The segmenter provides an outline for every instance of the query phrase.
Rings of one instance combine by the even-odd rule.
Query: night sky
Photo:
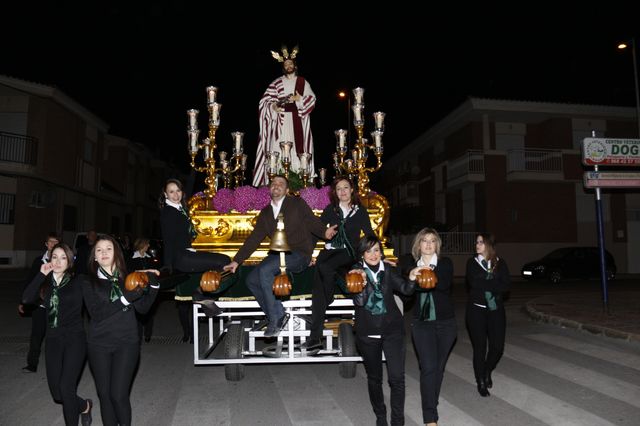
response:
[[[635,106],[632,52],[616,50],[617,42],[640,36],[640,25],[628,3],[614,12],[615,2],[589,8],[579,2],[563,12],[557,3],[519,2],[500,9],[483,4],[481,8],[460,8],[424,13],[400,6],[374,10],[369,2],[357,13],[334,8],[330,2],[304,3],[319,10],[310,17],[299,11],[283,14],[284,4],[270,3],[270,9],[244,10],[222,14],[215,6],[197,7],[179,1],[142,2],[129,1],[89,5],[61,2],[37,7],[26,1],[2,10],[0,74],[57,87],[109,124],[111,133],[148,146],[187,171],[186,109],[199,109],[201,134],[206,130],[206,85],[218,86],[218,102],[223,103],[217,146],[230,151],[232,130],[245,131],[245,149],[253,166],[258,132],[258,102],[267,85],[282,72],[279,64],[271,58],[269,50],[279,50],[281,44],[299,45],[298,72],[308,80],[318,99],[311,123],[316,147],[316,167],[328,167],[335,144],[333,131],[347,125],[347,104],[336,95],[341,90],[364,87],[367,121],[364,131],[371,131],[373,111],[386,111],[385,157],[405,146],[470,96],[517,100],[589,103],[626,106]]]

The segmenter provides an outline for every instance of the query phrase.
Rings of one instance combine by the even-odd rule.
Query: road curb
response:
[[[531,319],[535,321],[588,332],[592,334],[628,341],[640,342],[640,335],[632,333],[588,323],[584,323],[555,315],[551,315],[538,310],[535,301],[530,301],[525,304],[523,310]]]

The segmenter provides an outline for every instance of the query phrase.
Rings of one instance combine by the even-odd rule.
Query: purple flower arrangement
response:
[[[234,190],[226,188],[219,189],[213,199],[213,208],[221,213],[228,213],[235,210],[241,213],[245,213],[252,210],[260,210],[270,203],[270,194],[269,189],[266,185],[258,188],[246,185],[246,186],[239,187]],[[314,210],[323,210],[330,202],[329,194],[331,189],[329,185],[321,188],[309,187],[300,190],[300,197]]]

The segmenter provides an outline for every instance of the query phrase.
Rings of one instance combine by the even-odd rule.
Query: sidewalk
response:
[[[590,332],[596,334],[631,341],[640,342],[640,291],[622,291],[618,292],[609,292],[608,313],[605,314],[601,294],[592,292],[576,293],[540,297],[529,301],[524,306],[525,312],[533,319],[539,321]]]

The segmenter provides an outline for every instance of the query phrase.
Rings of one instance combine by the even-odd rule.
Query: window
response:
[[[15,212],[15,194],[0,193],[0,224],[14,224]]]

